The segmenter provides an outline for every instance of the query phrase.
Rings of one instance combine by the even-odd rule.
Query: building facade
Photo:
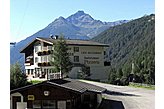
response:
[[[10,103],[11,109],[97,109],[100,105],[102,101],[102,93],[106,91],[106,89],[90,84],[85,83],[77,80],[67,79],[57,79],[55,80],[45,81],[37,84],[31,85],[26,86],[12,90],[11,89],[10,96]]]
[[[91,41],[77,40],[66,40],[66,44],[68,45],[68,51],[70,60],[73,64],[73,68],[72,69],[69,73],[69,77],[72,78],[76,78],[78,77],[78,73],[82,70],[82,66],[86,66],[87,69],[90,74],[90,79],[95,79],[105,81],[108,79],[108,74],[105,70],[109,67],[109,63],[105,60],[106,53],[105,52],[108,47],[108,45],[95,42]],[[54,72],[52,72],[52,66],[50,65],[51,55],[53,48],[53,44],[57,42],[58,40],[59,39],[49,38],[36,38],[36,39],[26,46],[22,51],[20,52],[25,54],[25,72],[29,79],[42,78],[44,79],[49,78],[52,76],[60,77],[60,72],[59,72],[54,75]],[[46,75],[49,74],[48,76]]]

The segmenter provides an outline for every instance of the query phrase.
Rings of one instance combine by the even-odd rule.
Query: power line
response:
[[[29,0],[27,0],[26,3],[25,8],[21,21],[20,25],[18,29],[17,34],[19,36],[21,31],[24,20],[27,12],[27,9],[29,5]]]

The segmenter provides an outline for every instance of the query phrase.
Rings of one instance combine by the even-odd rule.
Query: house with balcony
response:
[[[76,78],[78,77],[78,73],[81,71],[83,66],[86,66],[86,70],[90,73],[89,79],[94,79],[102,81],[107,81],[108,77],[108,73],[105,69],[109,68],[110,63],[106,61],[105,56],[106,58],[106,50],[109,46],[109,45],[91,41],[85,40],[74,40],[66,39],[66,43],[68,46],[68,50],[70,61],[72,62],[73,66],[72,70],[70,71],[68,76],[71,78]],[[35,39],[20,51],[22,53],[24,53],[25,61],[25,72],[29,80],[30,79],[47,79],[52,77],[55,78],[60,78],[60,72],[52,72],[52,66],[50,65],[51,55],[52,57],[53,45],[59,40],[55,38],[44,38],[38,37]]]

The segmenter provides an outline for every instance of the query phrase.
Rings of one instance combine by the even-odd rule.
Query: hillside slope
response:
[[[104,31],[100,34],[92,39],[92,40],[107,44],[109,44],[108,55],[108,59],[111,63],[111,68],[115,68],[116,70],[120,69],[122,70],[119,71],[124,73],[120,76],[125,76],[131,73],[134,73],[140,76],[147,76],[147,78],[151,76],[152,78],[148,81],[150,82],[154,82],[155,80],[155,16],[156,15],[152,14],[151,15],[142,17],[141,18],[130,21],[128,23],[116,26]]]

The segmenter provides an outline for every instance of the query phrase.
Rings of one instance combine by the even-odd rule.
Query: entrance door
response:
[[[66,109],[66,101],[58,101],[57,107],[59,108],[57,109]]]
[[[13,96],[12,99],[12,109],[17,109],[17,102],[21,102],[21,96]]]

